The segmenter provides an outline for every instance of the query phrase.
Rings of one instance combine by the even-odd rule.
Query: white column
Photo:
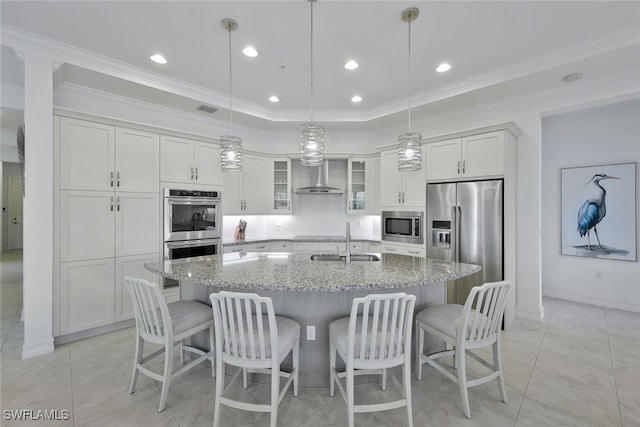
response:
[[[53,61],[51,55],[47,52],[36,49],[30,49],[25,52],[25,189],[24,212],[23,286],[24,332],[23,359],[51,352],[54,350],[52,325],[53,295],[53,93]]]

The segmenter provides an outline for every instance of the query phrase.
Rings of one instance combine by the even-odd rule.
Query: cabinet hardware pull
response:
[[[114,198],[112,195],[110,198],[110,211],[114,212]]]
[[[114,171],[110,172],[110,187],[113,187],[114,183],[114,174],[113,172]]]
[[[195,168],[191,167],[191,180],[195,179],[194,178],[194,169]]]
[[[457,164],[457,173],[460,174],[460,161],[458,161]]]
[[[198,180],[198,169],[196,166],[195,171],[195,179]]]
[[[466,167],[465,169],[466,160],[463,160],[462,163],[462,171],[464,175],[465,171]]]
[[[117,187],[121,186],[120,185],[120,173],[119,170],[116,174],[116,177]]]
[[[118,196],[117,199],[117,210],[119,213],[120,209],[120,196]]]

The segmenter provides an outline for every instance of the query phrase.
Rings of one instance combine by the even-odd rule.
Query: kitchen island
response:
[[[446,303],[446,281],[465,277],[480,271],[480,267],[476,265],[457,263],[392,254],[375,254],[381,261],[312,261],[310,254],[298,253],[284,253],[242,252],[187,259],[144,264],[148,270],[181,282],[181,299],[190,299],[210,303],[209,294],[223,290],[253,292],[272,298],[276,314],[291,318],[301,324],[300,387],[328,387],[329,358],[328,326],[331,321],[349,315],[353,298],[373,293],[405,292],[417,295],[415,313],[430,305]],[[430,338],[425,345],[430,349],[436,350],[441,343]],[[308,339],[308,327],[314,327],[315,340]],[[207,343],[204,337],[198,344]]]

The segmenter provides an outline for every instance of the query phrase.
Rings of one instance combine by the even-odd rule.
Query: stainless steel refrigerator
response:
[[[498,180],[434,184],[427,184],[427,256],[431,258],[482,265],[482,270],[478,273],[448,284],[448,303],[464,304],[472,287],[488,282],[503,280],[503,180]]]

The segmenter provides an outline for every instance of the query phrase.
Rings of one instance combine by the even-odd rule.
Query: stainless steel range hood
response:
[[[324,160],[321,166],[313,167],[309,167],[312,171],[312,176],[310,186],[298,188],[295,189],[295,193],[300,194],[343,194],[344,190],[339,188],[328,186],[328,176],[329,164],[328,160]]]

